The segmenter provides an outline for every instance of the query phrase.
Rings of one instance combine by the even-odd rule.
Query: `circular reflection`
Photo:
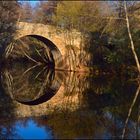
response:
[[[55,71],[50,69],[46,67],[35,65],[24,65],[20,63],[15,63],[16,64],[11,66],[7,68],[6,68],[2,71],[2,75],[1,77],[3,88],[5,89],[6,93],[10,95],[12,99],[13,99],[23,104],[30,105],[37,105],[47,101],[50,99],[56,94],[60,87],[61,86],[62,78],[59,77],[59,74],[55,73]]]

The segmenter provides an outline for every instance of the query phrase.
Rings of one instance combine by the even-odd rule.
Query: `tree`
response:
[[[55,13],[55,12],[57,5],[58,1],[40,1],[40,3],[36,5],[35,9],[34,10],[33,21],[38,23],[39,21],[39,23],[48,24],[53,24],[52,18]]]
[[[76,30],[81,32],[81,40],[85,43],[87,44],[87,40],[85,42],[85,39],[87,36],[88,34],[88,38],[92,35],[91,32],[100,32],[101,35],[102,30],[103,30],[107,20],[103,17],[109,13],[107,9],[108,6],[107,3],[103,2],[91,1],[62,1],[60,4],[59,2],[56,9],[56,13],[53,17],[53,18],[55,25],[63,30],[66,35],[65,39],[67,40],[64,42],[71,42],[66,46],[73,45],[74,45],[74,41],[75,37],[74,38],[73,30],[77,29]],[[82,44],[80,50],[80,57],[85,59],[83,60],[81,59],[80,61],[85,61],[87,56],[87,54],[82,51],[88,50],[86,50],[88,45],[87,45]],[[100,10],[104,7],[105,12],[102,10]],[[78,56],[79,58],[78,53],[74,52],[77,54],[77,58]],[[90,55],[92,55],[92,52],[90,52]]]
[[[130,28],[129,20],[128,15],[126,2],[124,2],[124,6],[126,18],[126,23],[129,37],[131,45],[130,44],[131,48],[131,49],[133,53],[136,63],[139,73],[140,73],[140,65],[137,54],[136,53],[134,44],[131,33]]]
[[[6,46],[12,41],[14,33],[15,33],[16,29],[16,22],[18,18],[19,14],[19,3],[16,1],[0,1],[0,12],[1,10],[0,15],[0,43],[1,41],[0,46],[0,54],[2,55],[3,52]]]
[[[33,12],[31,11],[33,11],[32,7],[29,2],[24,2],[21,4],[20,13],[20,19],[18,20],[26,22],[31,22],[32,20]]]
[[[102,2],[92,1],[71,1],[73,2],[67,1],[69,2],[63,1],[57,5],[56,14],[54,17],[54,21],[55,21],[57,25],[69,30],[73,29],[77,29],[82,32],[87,32],[99,30],[101,29],[105,20],[104,20],[103,16],[103,12],[101,9],[103,5],[103,3]]]
[[[108,22],[107,27],[104,33],[108,33],[109,35],[109,42],[115,46],[111,53],[107,56],[112,62],[111,63],[124,65],[135,65],[135,61],[133,57],[133,53],[134,54],[131,50],[130,36],[129,37],[128,30],[128,23],[126,27],[126,14],[125,10],[124,3],[123,1],[114,1],[116,2],[111,2],[112,6],[111,5],[112,10],[112,14],[109,18]],[[139,2],[133,1],[134,2],[130,1],[132,2],[127,2],[127,15],[129,18],[129,29],[131,29],[131,34],[133,37],[133,42],[135,42],[135,52],[136,52],[138,57],[140,57],[139,41],[138,37],[140,33],[139,30],[139,20],[140,22],[139,15]],[[117,64],[116,66],[118,67]],[[117,60],[119,61],[116,61]]]

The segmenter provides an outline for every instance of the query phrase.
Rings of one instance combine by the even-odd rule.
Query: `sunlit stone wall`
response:
[[[20,38],[29,35],[36,35],[41,36],[49,40],[57,47],[60,52],[62,56],[62,58],[61,59],[59,54],[58,56],[56,51],[53,52],[54,59],[56,60],[55,64],[57,69],[71,69],[71,70],[75,69],[75,66],[73,66],[73,62],[71,61],[72,57],[74,57],[73,59],[76,64],[78,60],[74,60],[75,59],[76,59],[73,54],[69,51],[68,45],[72,45],[75,46],[76,50],[75,55],[76,53],[77,57],[80,51],[81,40],[80,35],[81,35],[79,32],[75,31],[72,32],[70,37],[68,33],[63,31],[59,29],[49,25],[39,24],[33,23],[19,22],[17,25],[17,32],[15,36],[15,39],[19,39]],[[63,59],[63,63],[62,61]]]

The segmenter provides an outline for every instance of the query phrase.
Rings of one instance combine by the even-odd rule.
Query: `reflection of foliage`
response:
[[[18,138],[18,137],[15,132],[15,123],[17,123],[17,116],[15,116],[16,109],[15,102],[9,97],[10,92],[12,92],[13,97],[20,100],[29,100],[34,99],[39,97],[36,96],[42,96],[42,94],[46,93],[46,90],[51,89],[55,92],[57,88],[58,90],[62,82],[60,82],[60,80],[58,84],[57,80],[59,80],[59,75],[56,79],[56,77],[54,77],[54,72],[50,70],[46,71],[45,68],[43,73],[43,71],[40,71],[44,68],[40,67],[37,67],[28,71],[25,70],[29,68],[33,65],[27,63],[24,65],[23,65],[19,63],[14,63],[14,65],[10,65],[8,68],[3,69],[1,77],[2,78],[1,80],[2,84],[0,83],[1,92],[0,95],[0,107],[1,113],[0,122],[0,137],[1,139],[10,138]],[[26,126],[26,118],[23,118],[22,124],[23,122]],[[42,92],[39,92],[41,94],[38,94],[38,92],[40,89],[41,88],[42,88]],[[44,82],[44,78],[46,79]],[[9,119],[10,117],[10,121],[9,123]],[[61,77],[62,79],[62,74]],[[4,86],[4,91],[3,89]]]
[[[107,108],[103,109],[99,111],[92,111],[87,108],[82,109],[74,111],[75,112],[70,112],[67,110],[63,111],[65,110],[59,111],[55,110],[55,112],[49,115],[46,120],[44,118],[43,121],[44,123],[40,125],[43,125],[46,121],[48,126],[51,127],[55,138],[61,139],[65,139],[84,138],[105,138],[104,134],[107,133],[106,138],[120,138],[123,128],[123,126],[125,119],[120,115],[119,114],[117,118],[116,115],[118,114],[114,114],[111,112],[116,110],[116,111],[120,109],[120,107],[116,108],[112,107],[114,108],[111,107],[111,109],[115,108],[112,111]],[[131,134],[134,138],[134,131],[132,128],[134,124],[132,123],[137,123],[131,119],[130,122],[130,124],[127,129],[127,135],[125,135],[129,138]],[[121,113],[124,114],[123,109]],[[125,115],[127,114],[125,111]]]
[[[1,90],[0,95],[0,139],[4,139],[8,138],[9,135],[13,135],[15,134],[14,131],[14,127],[12,127],[13,123],[12,121],[11,121],[7,123],[6,119],[9,118],[12,120],[16,118],[14,117],[16,117],[14,113],[15,111],[15,106],[12,100],[5,92],[2,85],[3,85],[2,80],[3,80],[1,76],[0,83],[0,92]]]
[[[14,64],[11,69],[10,67],[8,71],[5,70],[3,74],[3,83],[5,90],[6,88],[7,93],[9,93],[11,97],[17,99],[15,100],[24,101],[31,101],[36,99],[51,91],[52,88],[53,95],[59,88],[60,86],[60,83],[56,83],[57,79],[55,78],[54,71],[43,67],[37,67],[37,65],[35,69],[34,65],[32,68],[30,65],[26,67],[22,67],[22,64],[17,64],[17,62],[15,66]],[[43,72],[42,70],[43,68]]]
[[[21,126],[22,126],[22,125],[26,127],[28,120],[28,118],[20,118],[20,120],[18,119],[4,119],[6,120],[1,119],[0,122],[0,139],[15,139],[16,138],[21,139],[18,135],[16,131],[16,126],[17,124]]]
[[[137,87],[137,83],[130,80],[127,74],[121,77],[117,75],[88,75],[76,73],[72,73],[66,72],[66,78],[61,78],[64,77],[60,73],[59,76],[63,81],[64,90],[62,90],[64,96],[59,97],[62,102],[56,103],[57,109],[54,108],[54,111],[50,114],[48,116],[47,124],[51,127],[55,137],[58,138],[102,138],[107,132],[107,137],[112,138],[115,136],[120,137],[129,108],[136,89]],[[57,74],[49,71],[43,71],[43,67],[37,67],[28,71],[25,70],[30,66],[16,63],[10,66],[7,71],[3,71],[8,74],[9,72],[12,77],[11,80],[12,88],[7,88],[7,79],[3,79],[4,86],[8,93],[10,89],[11,89],[15,98],[21,100],[32,100],[41,95],[50,87],[54,89],[57,85],[59,87],[60,83],[55,86],[55,83]],[[129,121],[129,125],[127,126],[127,130],[126,137],[134,136],[134,129],[131,128],[137,124],[136,120],[138,116],[137,114],[138,112],[139,98],[138,98]],[[2,117],[8,115],[4,113],[9,109],[7,113],[11,112],[10,115],[14,117],[14,113],[9,111],[14,111],[14,107],[12,103],[9,98],[6,98],[9,95],[5,94],[5,98],[8,103],[4,106],[2,106],[5,102],[5,100],[1,102],[1,108],[5,110],[2,113]],[[38,95],[40,88],[42,88],[42,91],[40,95]],[[38,120],[38,124],[39,124],[44,126],[44,122],[42,125]],[[45,118],[43,121],[46,122]],[[46,79],[44,82],[44,77]],[[1,77],[5,78],[4,76]]]
[[[49,125],[53,128],[54,134],[56,134],[56,138],[86,138],[90,138],[101,138],[104,132],[109,133],[109,138],[116,136],[116,138],[120,138],[122,134],[124,124],[127,117],[127,114],[134,95],[135,91],[137,87],[137,83],[129,79],[129,77],[118,77],[110,75],[89,76],[81,77],[75,73],[70,73],[69,78],[65,84],[65,95],[67,99],[63,105],[61,112],[54,111],[54,114],[50,115],[50,117],[48,121]],[[137,120],[139,116],[138,113],[139,97],[133,109],[132,115],[130,118],[126,133],[126,138],[134,137],[134,131],[132,131],[132,128],[138,125]],[[79,110],[82,110],[82,113],[77,110],[73,112],[69,112],[67,109],[74,104],[73,100],[78,93],[78,100],[80,100],[79,106]],[[98,127],[99,127],[96,123],[99,123],[101,128],[100,127],[99,131],[103,131],[103,133],[98,134]],[[91,117],[89,111],[95,115]],[[85,117],[87,113],[90,117],[86,117]],[[68,107],[64,107],[65,104]],[[75,116],[76,113],[79,116]],[[94,137],[94,131],[96,132]],[[91,120],[88,118],[93,118]],[[101,116],[101,118],[97,117]]]
[[[92,138],[99,132],[101,132],[106,129],[104,127],[103,130],[101,126],[97,131],[98,122],[99,123],[101,123],[100,119],[101,121],[102,116],[97,116],[92,112],[82,112],[78,111],[70,113],[71,112],[64,112],[66,113],[56,111],[55,113],[48,116],[48,121],[47,121],[49,126],[53,128],[53,131],[55,138],[71,139],[76,138]],[[89,113],[88,114],[88,115],[85,114]]]
[[[106,107],[107,103],[109,106],[119,104],[125,102],[126,102],[132,98],[129,97],[132,97],[133,93],[135,93],[136,88],[137,84],[133,82],[128,82],[126,81],[128,80],[123,77],[116,77],[106,76],[108,77],[103,77],[98,79],[97,77],[95,78],[93,77],[91,81],[92,83],[90,88],[85,90],[84,94],[83,94],[85,97],[85,101],[89,102],[89,104],[90,106],[93,102],[94,104],[94,99],[98,101],[99,99],[101,107],[104,102]],[[96,96],[95,93],[98,93]]]
[[[15,136],[15,128],[13,126],[13,121],[9,122],[8,123],[3,120],[1,120],[2,122],[0,124],[0,139],[5,139],[9,137],[9,136],[13,137],[11,136]]]
[[[119,95],[121,94],[122,94],[127,98],[126,94],[125,93],[129,94],[128,99],[135,91],[135,89],[137,85],[136,83],[128,79],[131,78],[132,78],[130,74],[129,78],[127,74],[125,77],[125,75],[121,77],[118,75],[119,77],[116,76],[111,74],[105,75],[92,75],[88,76],[80,74],[74,73],[68,73],[67,79],[68,80],[64,81],[65,85],[65,94],[66,96],[70,96],[78,94],[80,95],[84,95],[86,96],[89,91],[91,94],[95,94],[99,95],[104,94],[111,94],[108,96],[112,96],[113,98],[117,97],[118,98],[120,96],[123,101],[123,97]]]

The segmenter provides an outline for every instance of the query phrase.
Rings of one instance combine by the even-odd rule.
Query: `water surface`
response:
[[[1,69],[0,94],[0,108],[1,112],[0,119],[0,138],[27,139],[34,138],[39,139],[66,138],[74,139],[87,138],[121,138],[122,136],[126,138],[139,138],[140,133],[139,120],[139,95],[131,111],[130,117],[127,116],[138,88],[138,83],[130,75],[126,74],[121,75],[120,73],[116,74],[103,74],[101,75],[83,74],[68,72],[55,71],[43,66],[25,65],[17,63]],[[126,122],[127,118],[129,122]]]

